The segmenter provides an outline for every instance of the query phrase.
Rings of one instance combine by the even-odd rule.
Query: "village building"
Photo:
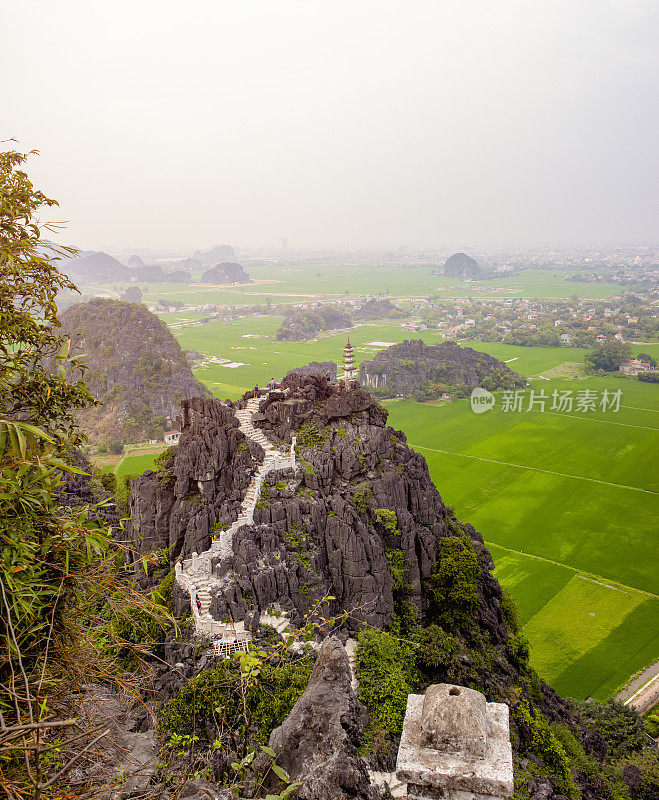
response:
[[[619,368],[619,371],[624,374],[635,376],[641,373],[654,370],[654,369],[650,362],[643,362],[637,358],[622,363]]]

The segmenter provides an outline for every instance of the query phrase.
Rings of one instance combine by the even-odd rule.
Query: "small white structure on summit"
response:
[[[505,704],[487,703],[483,694],[469,688],[447,684],[437,684],[429,687],[424,695],[409,695],[396,766],[396,777],[407,784],[407,797],[419,800],[492,800],[513,796],[514,782],[509,726],[509,709]]]

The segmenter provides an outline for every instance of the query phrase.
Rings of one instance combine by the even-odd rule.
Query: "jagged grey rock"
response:
[[[346,651],[338,639],[330,638],[323,643],[307,687],[282,725],[272,732],[269,743],[277,754],[277,761],[289,774],[292,781],[300,781],[301,785],[296,792],[300,800],[343,800],[347,797],[371,799],[377,795],[371,787],[365,764],[357,755],[356,751],[365,721],[363,709],[357,700],[351,684],[351,673]]]
[[[312,361],[307,365],[291,369],[288,374],[293,373],[304,375],[319,374],[324,376],[329,372],[331,381],[337,381],[337,363],[329,361],[320,362]]]
[[[287,450],[307,422],[324,434],[316,447],[298,438],[300,470],[275,472],[268,478],[267,493],[254,513],[253,524],[243,526],[233,535],[230,558],[215,560],[213,568],[220,581],[209,591],[209,611],[216,620],[230,617],[237,622],[255,611],[263,613],[276,604],[287,613],[294,627],[321,597],[333,595],[328,615],[351,612],[344,625],[355,633],[364,624],[380,628],[389,623],[394,609],[393,582],[386,556],[387,549],[400,548],[408,565],[411,600],[423,614],[429,601],[424,586],[437,559],[442,539],[453,534],[456,524],[432,482],[425,459],[408,448],[404,434],[386,426],[387,413],[367,392],[326,382],[324,376],[289,374],[282,381],[282,390],[268,393],[251,422],[265,434],[263,439]],[[265,451],[241,432],[236,414],[243,414],[249,400],[225,404],[218,400],[198,399],[184,402],[182,435],[175,453],[170,480],[151,472],[133,481],[130,501],[132,537],[140,553],[170,546],[172,563],[209,550],[215,526],[236,521],[250,483],[250,472],[259,468]],[[481,567],[479,623],[489,631],[494,644],[505,645],[507,634],[500,607],[500,588],[489,571],[494,565],[477,532],[469,525],[459,526],[478,548]],[[397,533],[390,534],[375,522],[374,511],[383,507],[396,513]],[[175,587],[175,611],[180,614],[189,607],[189,596]],[[367,510],[357,508],[358,492],[367,489]]]
[[[369,388],[382,390],[390,396],[405,396],[419,392],[427,381],[471,388],[481,385],[511,389],[525,384],[525,379],[510,369],[507,364],[492,356],[469,347],[460,346],[454,341],[446,341],[436,344],[427,344],[420,339],[406,341],[391,346],[379,352],[371,359],[362,361],[359,372],[359,382]]]
[[[88,691],[82,700],[79,715],[79,725],[87,724],[90,729],[99,729],[107,732],[94,746],[91,752],[93,763],[85,768],[85,778],[97,787],[113,784],[113,789],[107,793],[115,800],[144,795],[150,783],[156,775],[158,756],[158,748],[154,729],[143,732],[135,730],[138,726],[125,702],[109,689],[98,686]],[[122,778],[117,782],[117,775]]]

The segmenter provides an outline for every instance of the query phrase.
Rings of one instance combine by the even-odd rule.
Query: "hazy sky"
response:
[[[22,148],[42,151],[29,168],[35,182],[60,201],[70,241],[82,247],[133,246],[196,248],[225,242],[240,246],[278,244],[283,235],[297,246],[422,246],[633,241],[655,244],[659,239],[659,0],[275,0],[192,0],[184,1],[0,0],[0,138],[17,137]]]

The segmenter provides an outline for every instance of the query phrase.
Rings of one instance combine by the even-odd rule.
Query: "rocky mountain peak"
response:
[[[450,256],[446,261],[444,267],[444,274],[449,276],[460,277],[473,277],[477,276],[481,273],[481,269],[477,261],[461,251]]]
[[[88,369],[85,378],[96,399],[104,402],[103,406],[87,410],[80,415],[81,423],[92,439],[98,441],[119,439],[127,441],[161,437],[164,429],[173,424],[183,399],[197,395],[205,396],[209,392],[195,377],[176,339],[166,326],[142,304],[97,298],[85,303],[79,303],[69,308],[59,316],[63,329],[71,334],[73,353],[84,353]]]
[[[283,379],[280,390],[271,392],[262,401],[252,421],[274,447],[286,452],[296,437],[297,467],[267,475],[255,508],[252,523],[239,528],[233,536],[229,558],[215,565],[215,582],[209,587],[212,617],[242,620],[277,605],[298,622],[317,600],[331,595],[332,613],[346,613],[346,628],[357,631],[363,624],[379,627],[388,625],[397,607],[396,563],[405,575],[410,600],[421,615],[429,608],[430,598],[425,585],[439,556],[443,539],[457,535],[469,540],[480,560],[480,593],[489,599],[477,614],[494,641],[504,641],[506,632],[499,605],[500,588],[489,572],[493,565],[478,533],[470,526],[457,523],[430,479],[426,460],[408,447],[403,433],[386,426],[387,412],[366,391],[326,382],[325,376],[292,374]],[[172,560],[209,550],[214,531],[230,526],[236,518],[251,475],[263,458],[263,449],[243,436],[235,415],[247,400],[234,404],[211,399],[186,401],[183,406],[183,434],[174,453],[169,481],[151,471],[132,483],[131,516],[136,543],[142,551],[171,546]],[[190,599],[179,595],[179,608],[183,610]]]

